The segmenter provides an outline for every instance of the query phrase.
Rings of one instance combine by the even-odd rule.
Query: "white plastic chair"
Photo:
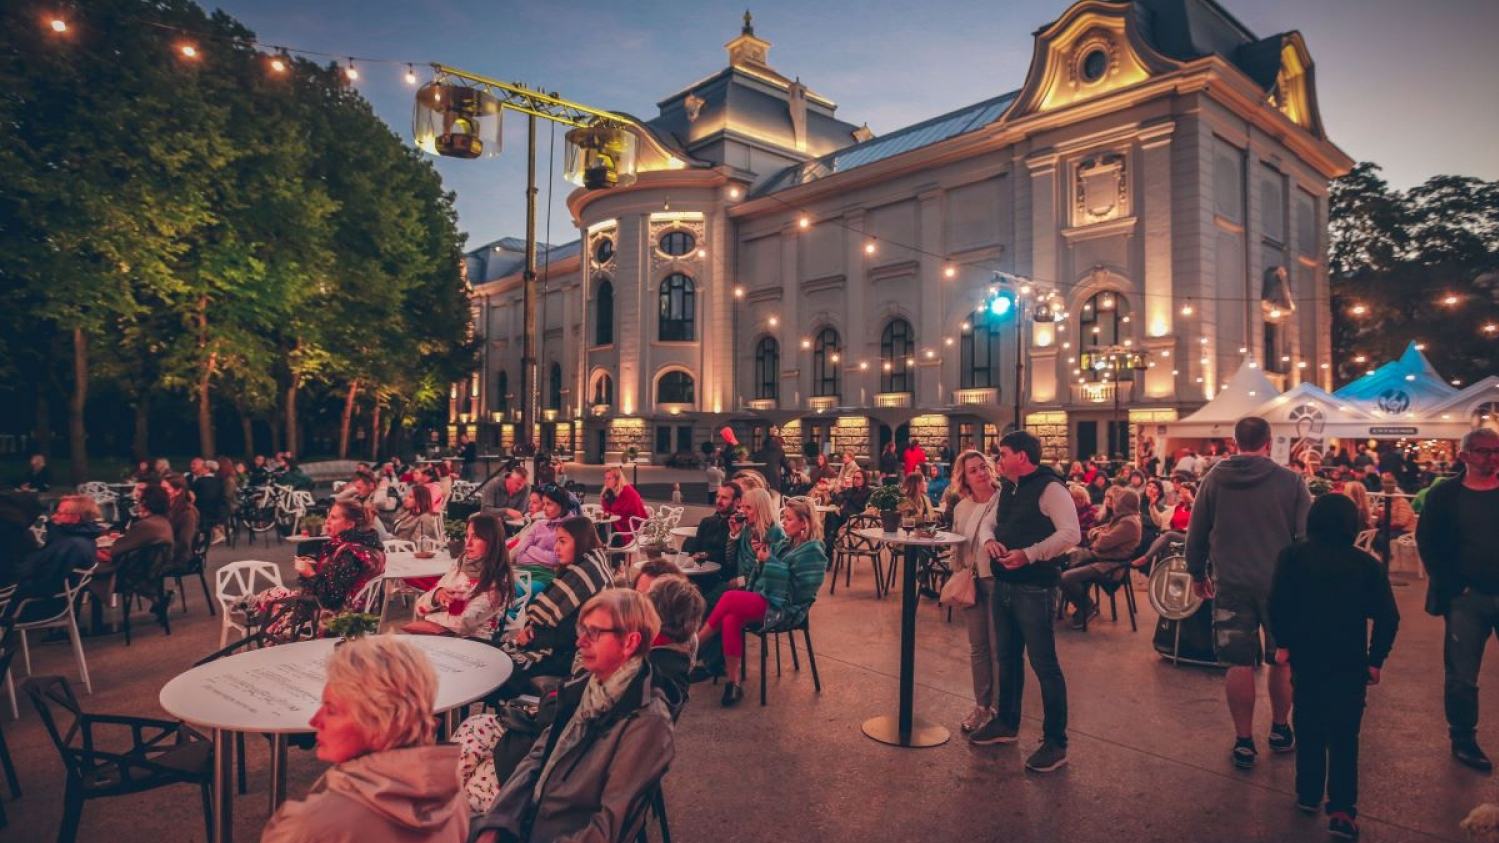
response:
[[[678,526],[685,511],[685,507],[678,507],[663,505],[658,509],[658,517],[664,519],[669,529]]]
[[[1354,542],[1354,547],[1359,550],[1372,555],[1373,553],[1373,543],[1376,537],[1377,530],[1373,529],[1367,529],[1360,532],[1357,536]]]
[[[274,563],[257,560],[243,560],[227,564],[216,572],[215,596],[222,610],[220,649],[227,645],[227,638],[231,629],[238,630],[242,636],[248,635],[245,613],[234,609],[234,604],[245,597],[259,593],[271,587],[284,585],[280,570]]]
[[[64,581],[64,590],[53,597],[65,600],[65,606],[61,611],[51,617],[31,622],[15,624],[14,629],[20,634],[23,658],[27,674],[32,675],[28,641],[26,634],[27,630],[61,628],[68,631],[79,667],[80,677],[88,693],[92,695],[92,688],[74,609],[80,594],[92,578],[92,569],[85,572],[75,572]],[[76,583],[72,579],[79,573],[83,573]]]
[[[415,543],[411,541],[398,539],[389,539],[383,542],[383,549],[386,554],[401,553],[414,553],[418,550]]]

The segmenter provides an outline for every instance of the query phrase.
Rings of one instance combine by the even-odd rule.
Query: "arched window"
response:
[[[685,372],[679,371],[672,371],[663,375],[658,381],[656,400],[658,404],[690,404],[695,403],[695,387],[693,378]]]
[[[600,346],[613,344],[614,302],[614,296],[612,284],[609,280],[605,279],[599,283],[595,293],[595,331],[594,344]]]
[[[779,367],[779,344],[773,337],[764,337],[758,342],[755,353],[755,370],[754,391],[756,399],[778,399]]]
[[[548,408],[554,410],[562,410],[563,373],[560,363],[553,362],[550,366],[549,373]]]
[[[814,344],[812,367],[812,395],[818,397],[837,397],[841,396],[840,369],[840,338],[838,332],[830,327],[825,327],[817,334]]]
[[[1128,300],[1112,291],[1104,291],[1093,296],[1085,302],[1080,312],[1081,346],[1085,348],[1119,346],[1132,333],[1128,327],[1131,320]]]
[[[970,389],[995,387],[999,385],[998,367],[998,345],[999,327],[996,319],[987,307],[981,307],[972,314],[961,331],[960,364],[960,388]]]
[[[497,375],[496,392],[493,401],[494,408],[501,412],[508,412],[510,408],[509,403],[509,398],[508,373],[502,369]]]
[[[900,393],[913,391],[911,367],[915,351],[913,333],[909,322],[901,318],[896,318],[887,324],[882,334],[881,343],[881,371],[880,392],[885,393]]]
[[[591,404],[608,406],[613,404],[614,389],[611,375],[602,373],[595,379]]]
[[[662,252],[670,256],[677,257],[686,256],[694,250],[696,242],[692,233],[685,231],[671,231],[660,238],[659,247]]]
[[[691,279],[681,274],[672,274],[661,282],[659,296],[658,337],[660,341],[695,341],[695,286]]]

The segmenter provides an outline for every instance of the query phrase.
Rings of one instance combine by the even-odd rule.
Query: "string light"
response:
[[[1498,331],[1499,331],[1499,326],[1492,323],[1485,325],[1482,330],[1486,333],[1491,335]]]
[[[799,218],[798,223],[799,227],[804,230],[809,228],[811,224],[811,220],[808,216],[804,215]]]
[[[949,278],[953,278],[956,276],[957,272],[956,268],[952,265],[948,265],[944,270],[945,277]]]
[[[1367,313],[1367,307],[1362,304],[1356,304],[1351,309],[1352,313],[1357,316],[1361,316]]]
[[[1181,315],[1185,317],[1189,317],[1193,315],[1194,309],[1191,303],[1191,299],[1189,297],[1183,305],[1180,310]]]
[[[731,187],[728,191],[730,199],[736,200],[740,198],[741,194],[741,190],[737,187]]]
[[[734,298],[742,299],[745,294],[745,289],[741,286],[736,286],[733,291]]]
[[[281,57],[276,57],[271,59],[270,66],[271,70],[276,73],[284,73],[287,69],[287,64]]]
[[[873,255],[875,253],[876,249],[875,243],[871,240],[870,242],[867,242],[864,248],[865,253],[869,255]]]
[[[349,63],[344,73],[350,82],[359,80],[359,73],[352,57],[348,58]]]
[[[405,80],[408,85],[416,85],[418,81],[414,68],[411,64],[407,64],[407,71],[405,75]]]
[[[196,47],[190,44],[183,44],[179,49],[182,56],[189,59],[194,59],[198,55]]]
[[[50,21],[50,27],[52,31],[59,34],[64,33],[68,30],[68,25],[66,21],[60,18],[55,18]]]
[[[770,316],[767,321],[770,327],[777,327],[779,323],[778,317],[774,316]]]
[[[1459,303],[1459,298],[1453,294],[1448,294],[1442,301],[1443,305],[1452,306]]]
[[[944,340],[944,344],[951,347],[954,343],[954,339],[951,337],[945,337]]]
[[[801,342],[801,349],[807,350],[811,348],[811,339],[803,339]]]

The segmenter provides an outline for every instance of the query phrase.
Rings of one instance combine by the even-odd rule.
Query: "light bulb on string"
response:
[[[1194,309],[1189,298],[1188,298],[1179,311],[1183,317],[1189,317],[1193,315]]]
[[[359,72],[352,57],[350,57],[348,66],[345,69],[345,74],[348,80],[352,82],[359,80]]]
[[[948,278],[954,278],[957,273],[956,267],[949,265],[944,269],[944,275]]]
[[[190,44],[185,44],[180,46],[179,50],[182,56],[189,59],[195,59],[198,54],[196,47]]]
[[[66,21],[60,18],[52,18],[49,24],[52,31],[59,34],[65,33],[68,29],[68,25]]]
[[[811,220],[808,216],[804,215],[799,218],[798,223],[799,227],[804,230],[809,228],[811,224]]]
[[[405,80],[408,85],[417,85],[418,79],[413,66],[408,63],[408,69],[405,75]]]
[[[278,57],[272,58],[269,65],[272,71],[276,73],[283,73],[287,70],[287,66],[284,60]]]

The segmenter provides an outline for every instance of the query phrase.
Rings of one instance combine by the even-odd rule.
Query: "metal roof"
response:
[[[765,195],[848,171],[947,140],[979,129],[996,121],[1016,98],[1018,90],[991,99],[976,103],[883,136],[853,145],[813,160],[789,167],[774,175],[755,191],[755,195]]]

